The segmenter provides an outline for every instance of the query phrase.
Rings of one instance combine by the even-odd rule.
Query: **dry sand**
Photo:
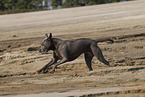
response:
[[[0,72],[0,96],[17,97],[34,97],[41,96],[46,97],[50,96],[52,97],[77,96],[81,96],[85,95],[87,97],[88,95],[93,96],[117,96],[121,97],[123,96],[127,97],[138,96],[145,96],[145,29],[145,0],[137,0],[135,1],[125,2],[109,4],[90,6],[73,8],[53,10],[49,11],[45,11],[26,13],[4,15],[0,15]],[[51,60],[52,56],[52,51],[47,54],[41,54],[37,51],[39,48],[41,42],[44,37],[45,33],[53,33],[54,37],[63,39],[90,38],[94,39],[98,38],[107,37],[114,39],[115,43],[111,44],[103,43],[98,44],[102,50],[105,57],[111,63],[111,67],[108,67],[101,63],[95,58],[94,58],[92,63],[94,71],[89,72],[87,67],[84,61],[83,55],[76,60],[62,65],[57,68],[54,74],[36,74],[36,71],[42,67]],[[28,49],[32,48],[32,51],[28,51]]]

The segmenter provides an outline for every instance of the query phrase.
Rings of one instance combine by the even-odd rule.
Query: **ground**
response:
[[[90,6],[73,8],[45,11],[26,13],[6,15],[1,15],[0,18],[0,73],[0,96],[16,97],[31,96],[39,97],[41,96],[45,97],[52,96],[50,97],[79,96],[87,97],[94,96],[102,96],[119,97],[138,96],[143,97],[145,92],[145,21],[144,23],[145,17],[145,0],[137,0],[133,1],[117,3],[101,5]],[[101,38],[108,37],[116,41],[112,44],[103,42],[98,44],[102,51],[105,57],[110,63],[112,67],[109,67],[98,61],[95,57],[92,62],[93,67],[93,71],[89,71],[85,63],[83,54],[74,61],[59,66],[53,74],[49,73],[43,74],[38,74],[35,72],[46,64],[52,59],[52,51],[48,52],[48,54],[42,54],[38,52],[41,42],[45,36],[45,33],[53,33],[53,37],[68,40],[82,38],[87,38],[96,39]]]

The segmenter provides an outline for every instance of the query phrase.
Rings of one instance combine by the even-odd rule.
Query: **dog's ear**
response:
[[[50,33],[49,37],[47,33],[45,35],[48,40],[51,40],[52,38],[52,33]]]
[[[49,38],[50,39],[52,39],[52,33],[50,33]]]
[[[47,39],[49,38],[47,32],[45,35]]]

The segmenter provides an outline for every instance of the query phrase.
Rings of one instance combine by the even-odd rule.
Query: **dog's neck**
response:
[[[51,39],[53,40],[53,44],[52,44],[54,49],[53,50],[59,49],[58,48],[60,44],[61,44],[63,40],[56,38]]]

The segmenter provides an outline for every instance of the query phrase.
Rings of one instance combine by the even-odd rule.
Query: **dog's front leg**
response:
[[[55,69],[57,66],[62,64],[68,61],[68,59],[64,58],[63,59],[56,63],[54,65],[51,71],[49,72],[52,73],[56,70]]]
[[[44,73],[48,72],[48,67],[49,67],[57,62],[57,59],[55,58],[53,58],[49,63],[44,66],[44,67],[37,71],[37,73]]]

